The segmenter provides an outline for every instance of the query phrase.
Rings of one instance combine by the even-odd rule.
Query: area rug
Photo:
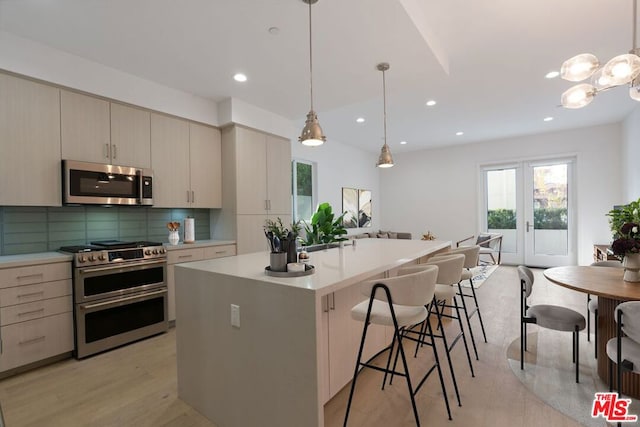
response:
[[[515,339],[507,349],[507,357],[509,365],[512,371],[525,387],[548,405],[563,413],[586,427],[604,426],[608,425],[602,417],[592,418],[591,414],[595,392],[607,392],[609,387],[601,381],[597,374],[597,362],[591,350],[592,345],[586,344],[586,336],[581,333],[580,362],[580,384],[575,384],[575,372],[571,357],[570,344],[559,346],[553,336],[559,334],[570,341],[570,335],[544,329],[527,334],[528,340],[528,351],[525,355],[524,371],[520,369],[520,338]],[[629,414],[640,414],[640,402],[633,400],[629,409]]]
[[[481,265],[471,269],[473,276],[472,281],[473,279],[474,288],[479,288],[487,279],[500,265]],[[462,287],[470,287],[470,284],[468,280],[462,282]]]

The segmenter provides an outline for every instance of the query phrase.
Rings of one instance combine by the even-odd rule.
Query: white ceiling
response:
[[[389,62],[392,68],[386,73],[388,140],[393,152],[398,152],[614,122],[624,119],[638,103],[629,99],[626,87],[600,94],[591,105],[578,111],[558,108],[560,94],[572,84],[559,79],[547,80],[543,76],[574,54],[590,51],[604,61],[631,49],[631,0],[474,0],[320,0],[313,7],[314,105],[329,142],[339,142],[378,152],[382,139],[382,74],[375,69],[377,62]],[[308,6],[299,0],[0,0],[0,29],[180,90],[218,101],[231,96],[298,122],[301,129],[309,106]],[[240,70],[250,77],[244,85],[233,81],[232,75]],[[429,98],[439,101],[435,107],[424,106]],[[279,27],[279,35],[270,35],[269,27]],[[356,117],[366,117],[365,124],[356,124]],[[542,122],[546,116],[554,116],[553,122]]]

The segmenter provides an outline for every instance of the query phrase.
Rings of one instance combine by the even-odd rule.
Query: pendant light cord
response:
[[[637,12],[637,0],[633,0],[633,23],[632,27],[633,31],[633,38],[632,42],[633,50],[635,51],[637,47],[637,19],[638,21]]]
[[[310,101],[311,109],[313,112],[313,82],[312,53],[312,11],[311,13],[312,2],[310,1],[308,2],[309,6],[309,50],[310,54],[309,58],[310,70]]]
[[[386,87],[385,74],[385,70],[382,71],[383,81],[383,113],[384,135],[384,143],[386,146],[387,142],[387,130],[386,109]]]

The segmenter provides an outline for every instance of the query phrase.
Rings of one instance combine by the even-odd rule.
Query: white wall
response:
[[[476,144],[406,153],[394,153],[395,167],[385,172],[380,185],[382,195],[381,206],[382,228],[403,229],[412,232],[417,239],[428,229],[439,238],[453,241],[478,233],[478,217],[480,164],[573,154],[577,156],[577,243],[579,264],[589,264],[592,260],[592,244],[597,243],[608,243],[611,237],[605,215],[622,197],[622,180],[620,155],[622,142],[622,125],[614,124],[588,128],[492,141]]]
[[[638,106],[627,119],[623,122],[622,166],[624,181],[624,199],[617,204],[627,203],[640,198],[640,168],[638,161],[640,158],[640,106]]]
[[[381,207],[381,197],[379,177],[379,169],[375,166],[378,154],[366,152],[356,148],[342,144],[333,140],[329,140],[322,146],[313,148],[304,146],[296,141],[292,146],[292,158],[297,159],[317,162],[317,185],[318,203],[329,202],[336,213],[341,213],[342,207],[342,187],[372,190],[372,226],[368,228],[348,229],[349,235],[380,229]],[[304,123],[300,123],[301,130]],[[400,231],[405,231],[403,227]]]
[[[9,71],[75,89],[181,117],[213,125],[218,125],[217,105],[214,101],[203,98],[159,84],[47,46],[14,35],[0,30],[0,68]]]

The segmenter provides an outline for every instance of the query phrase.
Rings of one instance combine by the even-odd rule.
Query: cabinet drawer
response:
[[[172,264],[185,262],[198,261],[204,259],[204,248],[195,248],[191,249],[173,250],[168,251],[167,260],[168,264]]]
[[[5,307],[19,304],[26,303],[70,295],[72,294],[72,283],[71,279],[57,281],[0,289],[0,307]]]
[[[65,263],[42,264],[38,265],[1,269],[0,272],[0,288],[4,288],[59,280],[72,279],[71,262],[63,262]]]
[[[236,245],[219,245],[221,246],[204,247],[204,259],[211,259],[236,255]]]
[[[39,319],[18,323],[0,328],[0,334],[2,341],[2,351],[0,355],[0,371],[3,371],[65,353],[73,350],[73,314],[69,312]]]
[[[0,324],[4,326],[17,323],[72,311],[72,296],[64,296],[55,298],[7,307],[0,308]]]

